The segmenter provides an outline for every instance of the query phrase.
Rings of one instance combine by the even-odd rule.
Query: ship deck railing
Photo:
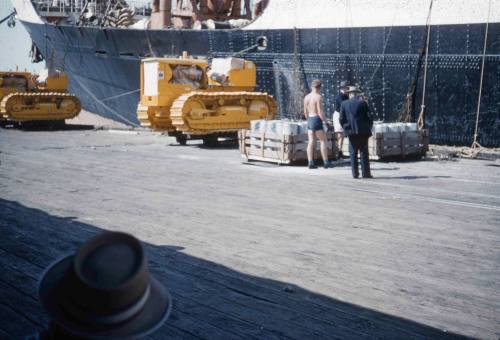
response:
[[[71,13],[81,14],[85,7],[86,0],[62,0],[58,1],[50,0],[34,0],[33,2],[39,14],[43,17],[67,17]],[[131,0],[127,0],[127,3],[132,10],[138,15],[146,16],[150,16],[151,12],[151,8],[150,5],[143,2]],[[105,11],[105,7],[98,5],[94,0],[90,0],[89,3],[96,13],[97,14],[103,14]]]

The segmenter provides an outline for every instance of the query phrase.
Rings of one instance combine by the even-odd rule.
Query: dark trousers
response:
[[[359,135],[350,135],[349,138],[349,146],[350,158],[352,170],[352,177],[359,177],[358,160],[358,150],[360,154],[362,176],[364,177],[371,176],[369,160],[368,146],[368,142],[369,136]]]

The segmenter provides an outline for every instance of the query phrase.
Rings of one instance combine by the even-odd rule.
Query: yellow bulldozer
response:
[[[204,143],[209,145],[216,143],[219,137],[231,137],[236,136],[236,132],[241,129],[249,128],[251,120],[260,119],[273,119],[277,111],[277,103],[270,94],[254,91],[256,84],[256,66],[252,61],[236,58],[214,58],[210,66],[206,59],[189,58],[185,52],[181,58],[148,58],[143,60],[141,64],[141,96],[137,112],[141,125],[157,131],[165,131],[174,136],[180,144],[184,145],[188,139],[202,139]]]
[[[37,125],[45,123],[56,124],[64,124],[64,120],[75,117],[81,111],[81,105],[79,99],[74,95],[66,93],[68,85],[68,77],[63,73],[54,72],[48,73],[44,80],[40,79],[38,76],[28,72],[16,71],[8,71],[6,72],[0,72],[0,124],[14,123],[20,125],[29,124],[33,124]]]

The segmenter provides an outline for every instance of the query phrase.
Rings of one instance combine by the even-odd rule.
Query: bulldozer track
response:
[[[139,102],[137,109],[137,116],[140,122],[141,126],[147,127],[151,127],[152,126],[151,122],[151,118],[149,117],[148,110],[148,106],[144,105],[143,105]]]
[[[175,127],[172,126],[169,114],[165,114],[165,111],[169,111],[158,107],[151,107],[144,105],[139,102],[136,113],[141,126],[155,130],[160,131],[168,131],[170,132],[175,131]]]
[[[174,100],[170,109],[170,116],[173,126],[179,131],[194,134],[201,134],[215,132],[226,132],[235,131],[248,127],[242,126],[242,121],[234,122],[203,122],[203,120],[196,120],[196,127],[190,124],[190,120],[186,111],[186,102],[197,99],[202,101],[215,100],[243,100],[248,103],[252,100],[258,99],[264,101],[267,105],[269,109],[269,113],[267,117],[260,117],[270,119],[274,118],[277,110],[277,104],[271,95],[261,92],[249,92],[245,91],[231,92],[192,92],[184,94]]]
[[[73,94],[58,92],[35,92],[31,93],[27,92],[16,92],[6,95],[0,102],[0,116],[5,119],[16,121],[39,120],[60,120],[73,118],[81,111],[81,105],[79,99]],[[40,111],[42,112],[34,112],[32,108],[39,104],[53,103],[58,100],[63,100],[65,99],[69,99],[73,101],[74,105],[72,112],[66,112],[57,107],[54,112]],[[30,104],[31,108],[26,110],[25,112],[11,112],[11,107],[16,101],[21,102],[26,105],[26,100],[33,100]],[[58,113],[57,110],[61,110]]]

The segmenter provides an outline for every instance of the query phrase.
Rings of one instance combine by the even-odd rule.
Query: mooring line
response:
[[[107,105],[101,100],[100,100],[80,81],[74,78],[73,78],[80,86],[95,102],[99,104],[113,114],[113,115],[126,124],[127,124],[131,125],[135,127],[139,127],[141,126],[137,124],[128,119],[123,115],[119,113],[115,110]],[[80,76],[75,74],[76,78],[84,78]]]
[[[131,91],[126,92],[113,96],[100,99],[101,102],[112,100],[118,98],[125,96],[127,96],[131,94],[136,93],[140,91],[140,89],[136,89]]]

